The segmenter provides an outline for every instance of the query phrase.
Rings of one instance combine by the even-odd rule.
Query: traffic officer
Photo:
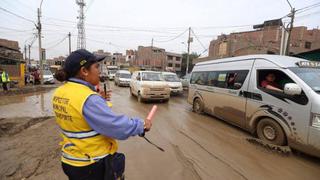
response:
[[[7,85],[10,81],[10,79],[8,74],[3,68],[1,75],[2,86],[4,91],[8,91],[8,86]]]
[[[118,144],[116,140],[125,140],[131,136],[142,135],[146,131],[150,130],[152,125],[150,120],[143,120],[139,118],[130,118],[124,115],[117,115],[107,106],[105,98],[110,98],[110,93],[104,98],[95,91],[95,86],[99,84],[99,66],[98,62],[105,58],[96,56],[84,49],[80,49],[71,53],[66,59],[63,69],[58,71],[55,76],[57,80],[65,83],[56,90],[52,100],[56,121],[60,127],[63,140],[61,143],[62,147],[62,154],[61,158],[63,171],[68,176],[70,180],[77,179],[95,180],[110,179],[121,177],[124,170],[124,156],[117,154]],[[120,169],[120,172],[115,172],[115,169]]]

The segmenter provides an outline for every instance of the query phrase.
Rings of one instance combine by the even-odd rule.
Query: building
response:
[[[176,72],[181,71],[182,55],[176,53],[166,52],[165,49],[152,46],[145,47],[143,46],[139,46],[137,51],[136,52],[136,56],[134,60],[130,63],[134,66],[137,66],[141,68],[156,70],[168,71],[172,71]]]
[[[121,53],[113,53],[112,58],[112,64],[110,65],[119,66],[117,67],[124,66],[129,66],[129,62],[126,61],[126,56]]]
[[[282,35],[282,20],[272,20],[270,21],[266,21],[262,24],[254,26],[255,31],[251,31],[232,33],[228,35],[223,34],[217,37],[217,39],[211,41],[209,48],[209,53],[208,57],[202,58],[197,59],[194,63],[203,61],[221,58],[253,54],[280,54],[280,50]],[[293,27],[290,40],[290,50],[289,54],[292,55],[298,54],[307,51],[311,51],[320,48],[320,29],[314,29],[308,30],[307,27],[302,26],[300,27]]]
[[[105,56],[105,59],[100,62],[99,61],[100,67],[100,72],[107,72],[107,68],[105,68],[111,64],[112,56],[111,58],[111,53],[109,52],[104,52],[104,50],[99,50],[92,53],[99,56]]]
[[[20,51],[19,45],[17,41],[13,41],[4,39],[0,39],[0,68],[1,68],[7,71],[12,82],[17,82],[19,87],[21,87],[25,85],[24,79],[25,69],[25,62],[23,59],[23,55]]]
[[[167,61],[166,65],[166,69],[167,71],[180,72],[181,70],[182,59],[182,55],[180,54],[168,52],[166,52],[166,61]]]
[[[131,49],[130,50],[126,50],[126,62],[129,62],[130,64],[131,66],[134,61],[135,61],[136,57],[136,51]]]

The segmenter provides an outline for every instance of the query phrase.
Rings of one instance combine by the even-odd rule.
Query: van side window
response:
[[[240,70],[242,71],[228,72],[227,81],[226,80],[227,84],[227,88],[230,89],[236,89],[236,90],[241,88],[247,76],[249,71],[247,70]]]
[[[218,72],[209,72],[208,75],[208,86],[217,86],[218,80]]]
[[[286,83],[294,83],[294,81],[284,73],[282,71],[276,70],[258,70],[257,73],[257,82],[258,88],[271,90],[274,91],[283,92],[284,87]]]
[[[217,85],[215,86],[222,88],[226,88],[227,73],[228,72],[218,72],[218,76]]]
[[[206,85],[207,83],[208,73],[206,72],[194,72],[193,74],[192,72],[191,82],[190,82],[191,84]]]

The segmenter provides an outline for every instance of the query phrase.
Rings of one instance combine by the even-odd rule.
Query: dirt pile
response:
[[[0,152],[1,156],[0,167],[0,179],[66,179],[61,170],[60,163],[60,149],[58,145],[60,140],[59,134],[59,130],[54,121],[54,118],[50,117],[29,118],[24,118],[0,119]]]

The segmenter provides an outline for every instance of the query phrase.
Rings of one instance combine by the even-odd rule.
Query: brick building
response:
[[[232,33],[228,35],[223,34],[219,36],[216,40],[211,40],[209,48],[209,56],[205,58],[200,58],[195,61],[196,62],[204,61],[210,59],[214,59],[237,56],[243,55],[256,54],[280,54],[280,49],[282,34],[282,24],[281,20],[272,20],[270,21],[265,21],[263,24],[254,26],[257,30],[244,32]],[[298,54],[302,52],[309,51],[320,48],[320,29],[314,29],[308,30],[307,27],[302,26],[300,27],[295,27],[293,28],[290,40],[290,55]]]
[[[181,71],[182,57],[182,55],[180,54],[168,52],[166,52],[167,58],[167,65],[166,70],[170,71],[179,72]]]
[[[19,45],[17,41],[13,41],[4,39],[0,39],[0,68],[5,69],[8,73],[11,80],[11,81],[18,82],[20,87],[25,85],[24,84],[25,62],[23,59],[23,55],[20,51]]]
[[[157,70],[165,70],[178,72],[182,70],[181,69],[182,55],[176,53],[166,52],[165,49],[151,46],[146,47],[140,46],[139,46],[137,51],[136,52],[135,60],[134,58],[131,63],[134,66],[138,66],[142,68]]]

